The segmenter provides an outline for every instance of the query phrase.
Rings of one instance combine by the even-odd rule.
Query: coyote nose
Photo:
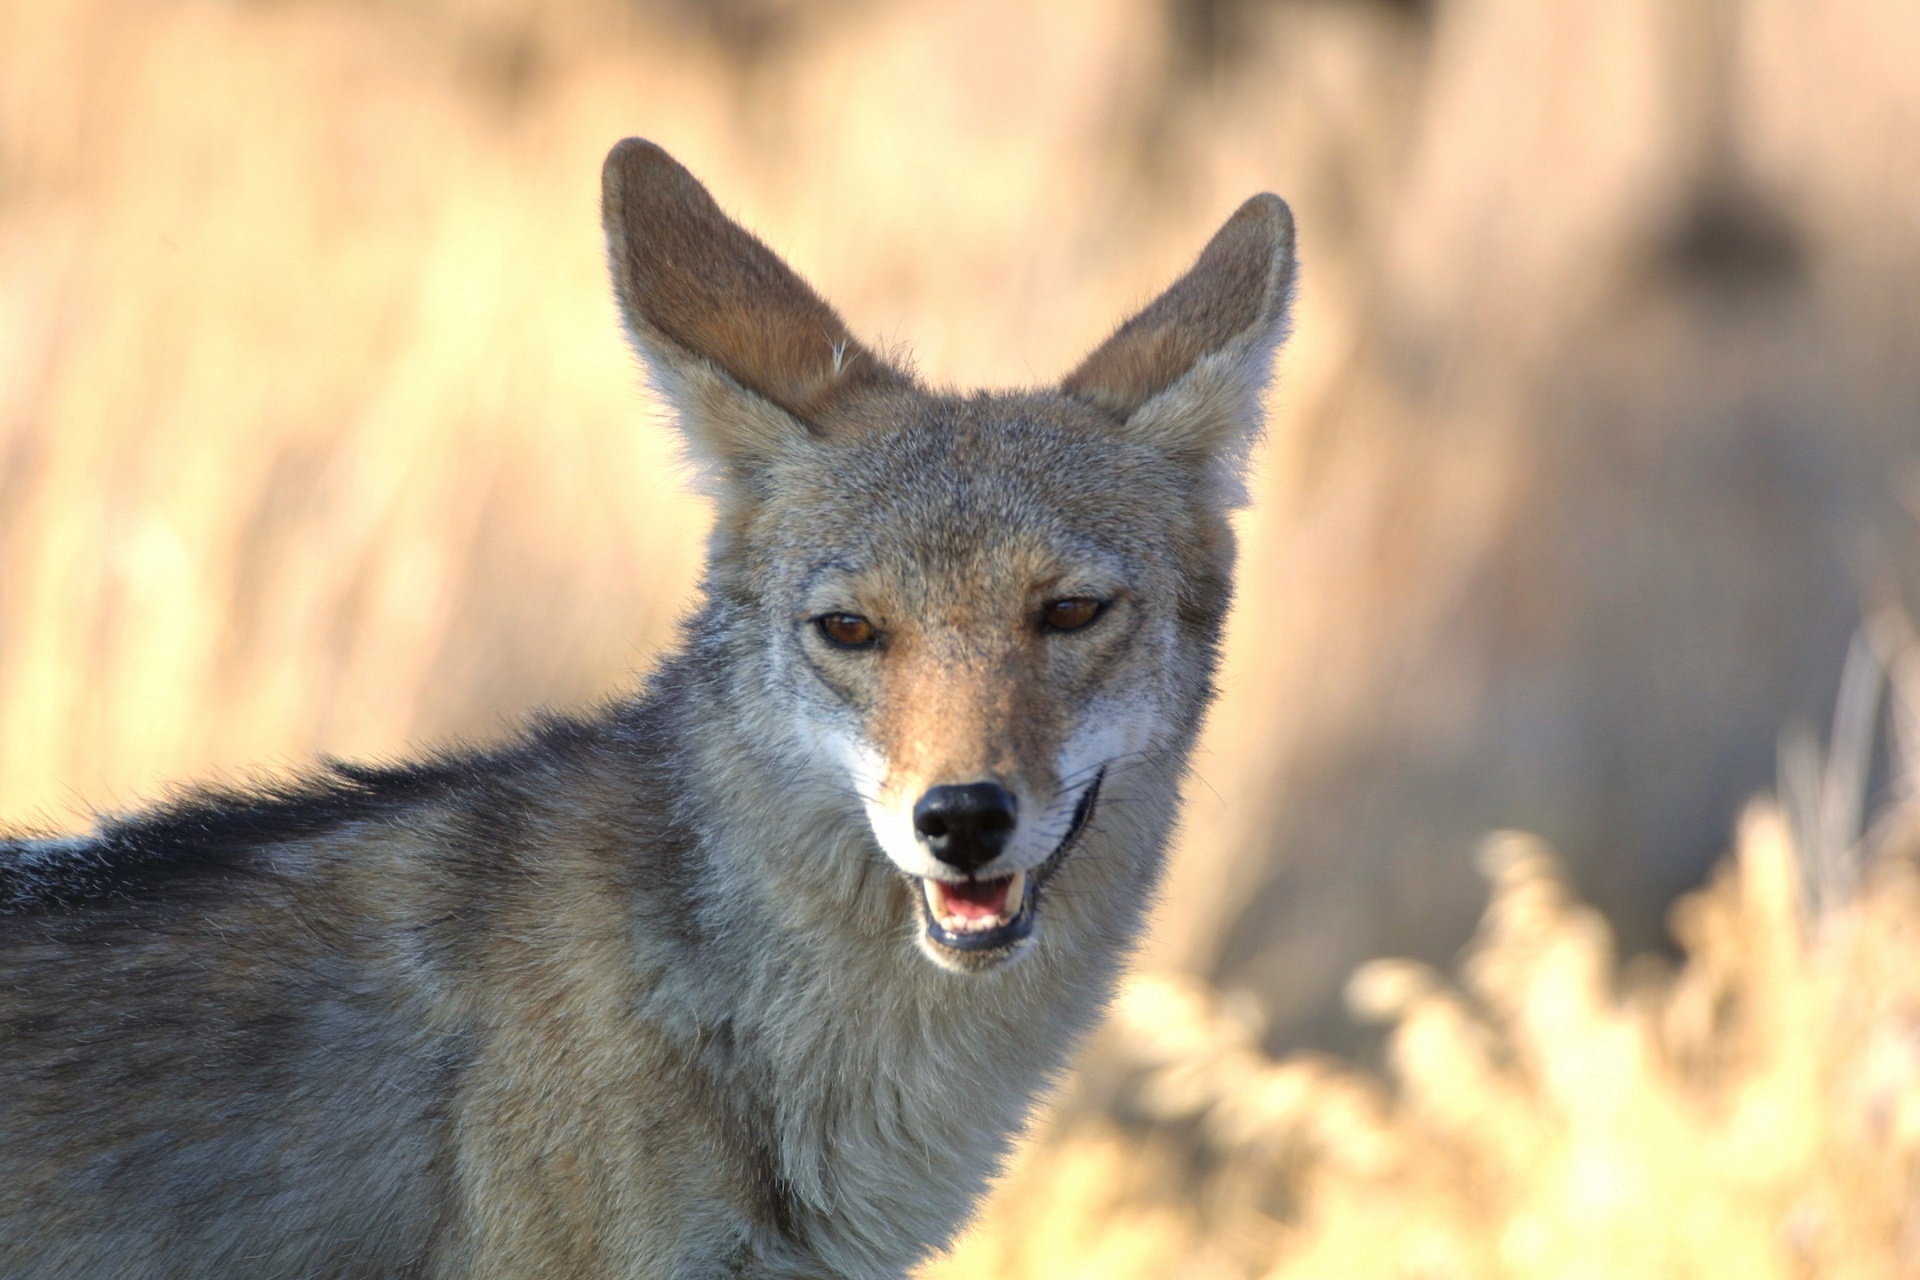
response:
[[[1016,825],[1017,797],[995,782],[931,787],[914,806],[914,827],[937,859],[969,874],[998,856]]]

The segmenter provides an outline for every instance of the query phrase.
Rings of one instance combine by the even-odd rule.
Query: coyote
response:
[[[1294,279],[1291,216],[1271,194],[1243,204],[1181,278],[1048,391],[963,395],[929,389],[852,337],[838,315],[660,148],[632,138],[613,148],[603,171],[603,222],[619,311],[655,386],[672,408],[716,510],[699,606],[639,694],[585,717],[543,719],[510,745],[386,768],[330,762],[299,778],[249,789],[200,789],[70,838],[0,838],[0,1273],[8,1277],[899,1277],[952,1240],[1033,1106],[1102,1009],[1153,900],[1190,750],[1210,696],[1235,551],[1229,525]]]

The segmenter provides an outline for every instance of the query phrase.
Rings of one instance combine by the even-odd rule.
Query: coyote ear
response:
[[[1126,322],[1062,382],[1063,391],[1116,415],[1126,436],[1156,446],[1204,471],[1222,485],[1223,496],[1237,504],[1246,501],[1240,480],[1248,454],[1262,427],[1261,396],[1270,377],[1273,352],[1286,336],[1294,277],[1294,223],[1286,203],[1265,193],[1248,200],[1211,239],[1192,268],[1158,298]]]
[[[657,145],[630,137],[614,146],[603,165],[602,216],[615,292],[626,328],[658,388],[673,406],[695,458],[734,481],[749,475],[765,460],[808,435],[821,436],[823,417],[840,397],[863,388],[906,383],[906,379],[854,340],[839,316],[767,247],[723,213],[699,181]]]

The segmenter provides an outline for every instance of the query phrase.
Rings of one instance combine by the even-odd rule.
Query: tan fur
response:
[[[1129,322],[1056,392],[963,396],[928,391],[853,340],[839,317],[657,147],[629,139],[608,157],[603,214],[624,321],[706,472],[719,509],[702,604],[641,695],[583,719],[546,721],[506,748],[374,770],[338,765],[264,791],[201,791],[69,841],[0,838],[0,1268],[7,1277],[516,1277],[899,1276],[952,1237],[974,1206],[1032,1105],[1100,1011],[1150,904],[1214,667],[1232,573],[1231,508],[1292,280],[1291,224],[1272,196],[1249,202],[1170,292]],[[998,787],[1018,818],[986,859],[961,869],[913,815],[932,788]],[[946,893],[985,894],[987,916],[941,925],[931,903]],[[1071,632],[1044,625],[1051,601],[1098,600],[1095,621]],[[868,620],[874,644],[836,646],[820,623],[833,614]]]

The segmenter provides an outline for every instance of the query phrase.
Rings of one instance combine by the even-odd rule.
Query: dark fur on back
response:
[[[479,757],[453,757],[383,768],[327,759],[312,773],[290,779],[272,779],[248,788],[204,787],[190,790],[151,810],[102,819],[93,837],[68,841],[0,840],[0,917],[62,912],[123,901],[145,911],[166,900],[220,891],[229,880],[256,870],[263,851],[285,842],[312,839],[354,822],[393,820],[411,807],[481,777],[485,762]]]
[[[532,781],[549,779],[596,753],[611,736],[621,739],[638,759],[646,756],[643,702],[613,704],[598,716],[541,715],[512,740],[492,749],[456,748],[408,761],[374,765],[325,757],[309,772],[242,785],[204,785],[186,788],[152,808],[102,816],[91,835],[67,839],[0,833],[0,937],[4,939],[10,918],[109,908],[117,902],[143,913],[167,902],[191,902],[204,893],[218,895],[235,880],[270,873],[269,851],[369,824],[405,824],[420,809],[446,810],[481,843],[496,850],[510,849],[544,792]]]

